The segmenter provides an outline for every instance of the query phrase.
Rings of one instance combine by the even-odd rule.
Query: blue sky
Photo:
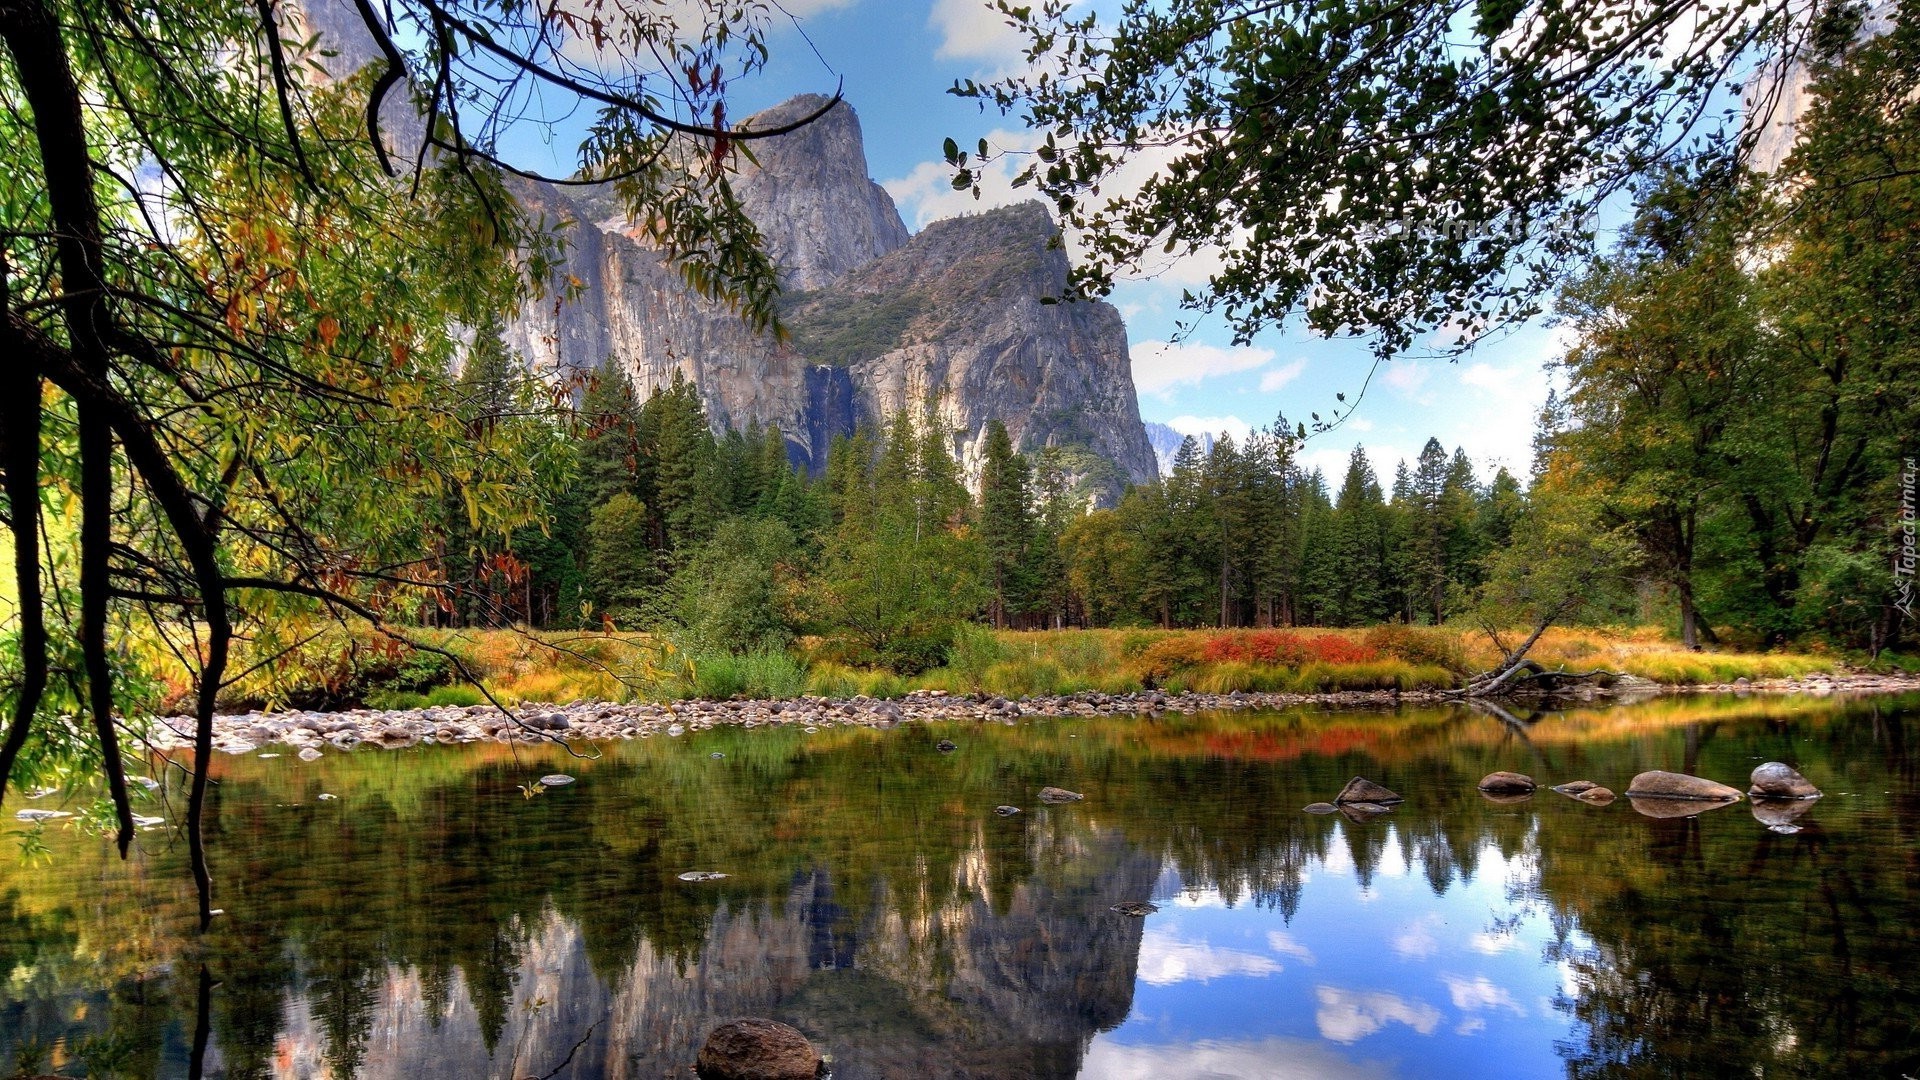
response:
[[[734,83],[729,111],[740,116],[805,91],[831,93],[839,79],[861,119],[871,175],[891,192],[909,228],[1024,197],[1006,183],[1012,167],[989,174],[981,202],[949,188],[950,170],[941,159],[941,141],[949,135],[968,148],[983,136],[996,146],[1020,147],[1026,138],[1016,121],[946,93],[957,78],[989,78],[1020,66],[1019,40],[984,0],[785,0],[805,36],[784,20],[771,39],[772,59],[764,74]],[[1298,331],[1271,331],[1247,346],[1235,347],[1219,321],[1204,322],[1181,342],[1172,344],[1181,290],[1205,280],[1204,262],[1187,260],[1162,268],[1156,276],[1120,284],[1111,299],[1126,317],[1142,414],[1182,430],[1242,433],[1283,413],[1293,421],[1331,412],[1337,392],[1353,399],[1366,382],[1371,354],[1357,342],[1320,340]],[[1353,444],[1365,444],[1384,485],[1390,481],[1397,461],[1414,457],[1431,434],[1450,450],[1463,446],[1486,479],[1498,464],[1525,475],[1533,425],[1550,383],[1541,365],[1561,354],[1563,335],[1546,325],[1532,325],[1454,362],[1427,358],[1394,360],[1378,369],[1350,421],[1309,441],[1302,455],[1337,484]]]

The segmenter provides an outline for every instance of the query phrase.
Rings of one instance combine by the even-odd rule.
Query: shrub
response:
[[[1456,673],[1465,673],[1471,668],[1465,648],[1456,633],[1397,624],[1385,624],[1369,629],[1363,639],[1367,646],[1377,651],[1414,665],[1428,665],[1440,667]]]
[[[744,653],[714,653],[690,658],[687,665],[689,676],[679,681],[676,696],[688,696],[723,701],[738,696],[752,698],[786,698],[798,695],[807,686],[807,676],[797,661],[784,651],[768,649]]]

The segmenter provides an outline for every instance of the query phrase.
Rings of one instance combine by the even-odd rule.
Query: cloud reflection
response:
[[[1350,1044],[1380,1030],[1390,1023],[1404,1024],[1423,1036],[1432,1034],[1442,1018],[1439,1010],[1424,1002],[1415,1002],[1386,991],[1369,992],[1348,990],[1323,985],[1315,988],[1319,1004],[1315,1022],[1322,1037],[1335,1043]]]
[[[1352,1062],[1323,1045],[1308,1040],[1277,1037],[1245,1042],[1204,1041],[1178,1045],[1126,1045],[1101,1037],[1091,1042],[1080,1075],[1108,1080],[1388,1080],[1396,1074],[1389,1064],[1374,1061]]]
[[[1162,986],[1191,981],[1207,982],[1215,978],[1234,976],[1265,976],[1281,972],[1282,966],[1272,958],[1255,953],[1214,947],[1204,941],[1182,940],[1170,931],[1150,929],[1143,934],[1138,961],[1137,978],[1148,985]]]

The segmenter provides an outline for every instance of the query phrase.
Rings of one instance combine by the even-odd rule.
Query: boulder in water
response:
[[[1009,805],[1000,805],[995,808],[994,813],[1000,816],[1009,817],[1022,813],[1021,808]]]
[[[1749,796],[1755,799],[1782,800],[1808,800],[1821,798],[1824,793],[1796,770],[1780,762],[1767,762],[1755,768],[1751,774]]]
[[[1480,791],[1496,794],[1511,795],[1531,793],[1536,789],[1536,782],[1530,777],[1519,773],[1507,771],[1497,771],[1484,776],[1477,786]]]
[[[1084,799],[1083,794],[1052,786],[1042,787],[1038,794],[1038,798],[1044,803],[1055,804],[1080,801]]]
[[[1658,770],[1651,770],[1635,775],[1626,792],[1629,797],[1644,797],[1656,799],[1704,801],[1709,802],[1731,802],[1740,800],[1743,796],[1738,790],[1726,785],[1694,776]]]
[[[1601,786],[1594,782],[1582,779],[1551,787],[1551,790],[1572,797],[1578,797],[1582,792]]]
[[[822,1057],[802,1033],[793,1027],[765,1018],[743,1018],[724,1023],[710,1032],[697,1057],[696,1073],[703,1080],[814,1080],[822,1070]]]
[[[1354,777],[1345,786],[1333,801],[1337,805],[1353,803],[1370,803],[1384,806],[1404,801],[1403,797],[1379,784],[1361,777]]]

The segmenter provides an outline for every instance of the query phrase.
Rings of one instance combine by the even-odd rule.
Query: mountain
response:
[[[935,223],[911,237],[886,191],[868,177],[861,130],[854,109],[843,102],[797,132],[753,144],[757,164],[745,165],[735,187],[781,269],[789,342],[749,330],[730,310],[692,294],[660,252],[647,245],[608,192],[521,182],[513,187],[523,206],[567,240],[567,252],[552,278],[551,299],[524,308],[507,328],[507,343],[536,367],[562,378],[618,362],[643,396],[681,373],[699,389],[715,428],[776,424],[788,438],[791,458],[818,471],[832,437],[926,405],[953,431],[953,448],[971,479],[976,478],[986,427],[998,418],[1023,450],[1061,445],[1111,464],[1086,470],[1103,498],[1156,474],[1153,453],[1140,422],[1122,318],[1105,303],[1042,304],[1064,287],[1067,265],[1049,215],[1038,202]],[[749,118],[744,126],[770,128],[818,110],[828,99],[803,95]]]
[[[1187,435],[1166,424],[1158,422],[1145,422],[1143,426],[1156,459],[1158,474],[1163,476],[1171,474],[1174,458]],[[1203,454],[1211,451],[1215,437],[1210,433],[1202,432],[1194,436]]]

